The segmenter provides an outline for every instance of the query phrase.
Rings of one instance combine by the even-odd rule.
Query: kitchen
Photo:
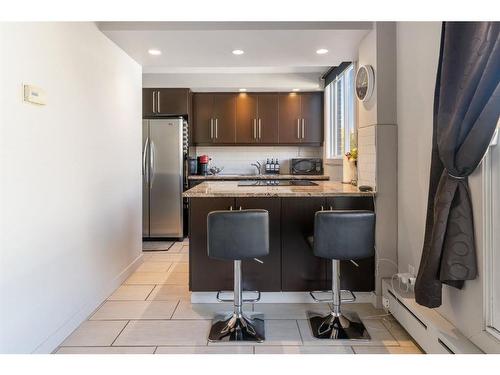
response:
[[[495,240],[498,148],[492,119],[498,111],[483,98],[477,99],[486,108],[484,116],[470,125],[485,128],[465,144],[469,158],[448,156],[442,160],[475,164],[455,169],[439,164],[438,153],[461,149],[437,131],[436,94],[442,67],[450,63],[439,52],[448,43],[466,43],[474,31],[489,49],[477,60],[484,64],[475,71],[486,88],[473,92],[491,94],[496,77],[484,60],[494,53],[489,35],[499,30],[496,22],[268,22],[180,22],[102,21],[78,23],[2,23],[2,64],[9,68],[1,98],[7,111],[2,111],[2,196],[2,244],[2,294],[5,298],[0,352],[13,353],[102,354],[356,354],[497,353],[497,316]],[[440,209],[440,177],[464,199],[449,205],[450,230],[439,236],[441,228],[432,213]],[[452,276],[456,264],[465,265],[470,272],[449,279],[436,279],[438,272]],[[467,241],[450,241],[457,228],[466,228]],[[462,244],[471,248],[467,260],[453,258]],[[456,209],[469,201],[467,214],[458,215]],[[468,56],[465,46],[457,61]]]
[[[344,56],[332,56],[326,47],[308,52],[319,57],[318,64],[329,58],[339,61],[338,65],[315,68],[319,86],[314,90],[296,87],[270,86],[260,90],[250,87],[189,88],[165,86],[169,76],[149,72],[142,98],[143,124],[143,237],[147,249],[168,249],[160,240],[189,241],[189,289],[191,303],[215,303],[232,288],[235,281],[232,263],[210,258],[207,240],[208,233],[207,218],[213,211],[236,210],[242,211],[264,209],[269,215],[269,254],[261,259],[243,260],[241,280],[242,296],[258,294],[261,303],[313,303],[315,297],[310,295],[311,291],[332,289],[332,272],[331,261],[314,256],[309,238],[314,234],[315,212],[327,210],[354,210],[371,212],[384,220],[376,226],[378,252],[359,259],[351,259],[340,262],[340,287],[348,291],[359,302],[381,304],[381,281],[394,271],[395,221],[383,219],[393,215],[395,206],[387,202],[391,200],[389,193],[395,189],[396,166],[393,159],[377,152],[380,173],[384,173],[385,186],[380,193],[375,185],[376,175],[372,177],[374,159],[369,152],[358,153],[357,145],[358,129],[356,123],[357,111],[365,111],[363,101],[373,104],[374,78],[373,68],[352,61],[359,47],[350,43]],[[368,144],[361,145],[361,150],[376,142],[397,151],[394,126],[385,126],[376,141],[373,134],[364,137]],[[244,61],[246,50],[234,48],[224,62]],[[352,37],[361,43],[368,30],[351,30]],[[377,32],[395,35],[390,24],[380,24]],[[388,111],[396,105],[388,98],[376,104]],[[365,183],[358,188],[357,155],[362,161],[360,176]],[[160,48],[155,48],[156,57],[163,53]],[[342,33],[333,29],[329,37]],[[362,93],[356,100],[354,88]],[[117,41],[122,30],[113,33]],[[388,78],[396,71],[387,71]],[[104,25],[106,29],[120,27]],[[388,60],[394,51],[388,50]]]

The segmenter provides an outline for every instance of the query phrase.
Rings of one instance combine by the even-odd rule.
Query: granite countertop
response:
[[[343,184],[339,182],[329,181],[317,181],[318,186],[238,186],[238,181],[206,181],[184,192],[182,196],[190,198],[219,197],[323,197],[346,196],[371,196],[375,194],[374,192],[360,192],[357,187],[349,184]]]
[[[282,179],[291,180],[295,179],[306,180],[329,180],[329,176],[323,175],[300,175],[278,174],[245,175],[229,174],[219,174],[215,175],[189,175],[187,179],[194,180],[267,180]]]

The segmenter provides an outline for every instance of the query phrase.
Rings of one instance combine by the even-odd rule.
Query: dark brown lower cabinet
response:
[[[229,290],[233,290],[233,264],[229,261],[217,260],[209,258],[207,254],[207,216],[209,212],[217,210],[227,210],[232,206],[234,209],[234,198],[196,198],[189,201],[189,238],[190,242],[189,251],[189,278],[191,291],[208,291]]]
[[[242,263],[243,285],[243,290],[276,291],[281,290],[281,249],[280,236],[281,206],[280,198],[236,198],[236,208],[249,209],[266,209],[269,213],[269,255],[259,259],[265,263],[261,264],[253,260],[247,260]]]
[[[190,266],[190,291],[206,291],[233,290],[233,263],[229,261],[222,261],[209,258],[207,252],[207,214],[215,210],[240,209],[265,209],[269,211],[270,255],[262,257],[263,265],[250,259],[242,263],[243,290],[275,291],[306,291],[331,289],[331,261],[314,256],[306,237],[312,235],[314,230],[314,214],[322,208],[328,209],[362,209],[373,210],[373,200],[369,197],[348,197],[322,198],[313,197],[299,198],[268,198],[191,198],[189,205]],[[374,257],[357,261],[358,267],[348,261],[341,261],[341,288],[355,291],[373,291],[375,286],[374,273]]]
[[[308,291],[325,289],[326,285],[326,260],[314,256],[313,252],[307,240],[307,236],[312,235],[314,230],[314,217],[315,213],[325,206],[325,199],[312,197],[310,198],[282,198],[282,290],[285,291]]]

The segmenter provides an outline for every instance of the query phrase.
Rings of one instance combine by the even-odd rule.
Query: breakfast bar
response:
[[[314,216],[317,211],[331,209],[374,210],[374,192],[368,191],[363,192],[354,186],[331,181],[315,181],[304,186],[299,182],[275,185],[271,182],[262,185],[246,184],[241,181],[206,181],[186,191],[183,196],[189,200],[189,236],[190,240],[189,255],[189,278],[190,290],[194,292],[209,292],[232,289],[233,281],[232,263],[209,258],[207,254],[207,216],[209,212],[218,210],[263,209],[269,211],[269,236],[270,250],[269,255],[261,259],[262,263],[251,260],[242,261],[244,290],[258,290],[264,292],[303,292],[326,289],[331,285],[331,270],[326,259],[314,257],[308,238],[313,234]],[[374,257],[355,262],[341,261],[341,287],[352,291],[369,292],[375,290]]]

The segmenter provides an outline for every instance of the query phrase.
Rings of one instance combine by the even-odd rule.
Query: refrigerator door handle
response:
[[[150,178],[150,189],[152,188],[154,181],[156,172],[155,170],[156,164],[155,157],[156,149],[153,141],[150,141],[150,172],[152,175]]]
[[[147,137],[144,144],[143,154],[142,167],[142,171],[143,179],[145,176],[145,182],[148,183],[149,181],[149,170],[147,167],[146,161],[148,148],[149,142],[149,137]]]

